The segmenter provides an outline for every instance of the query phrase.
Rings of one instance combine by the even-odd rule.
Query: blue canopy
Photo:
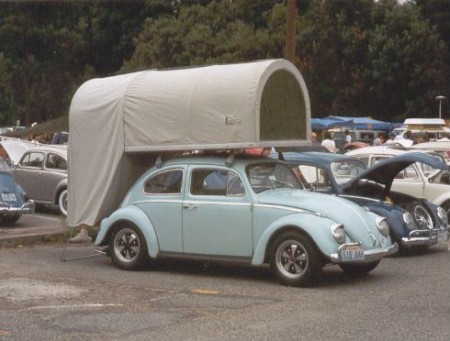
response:
[[[367,117],[351,117],[335,116],[331,115],[324,118],[324,119],[337,121],[338,122],[347,122],[350,120],[354,122],[353,129],[362,130],[378,130],[391,131],[392,129],[391,123],[372,119]]]
[[[346,120],[338,120],[326,118],[311,118],[311,125],[313,130],[326,130],[331,128],[340,127],[349,127],[349,128],[353,127],[354,123],[352,119]]]

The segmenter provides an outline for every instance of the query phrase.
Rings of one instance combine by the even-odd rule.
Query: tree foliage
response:
[[[87,79],[150,68],[169,68],[217,63],[233,63],[269,58],[283,58],[286,33],[286,0],[173,0],[134,0],[130,1],[111,1],[1,2],[0,8],[0,125],[9,125],[20,119],[23,125],[43,121],[67,114],[74,91]],[[369,116],[385,120],[402,119],[407,116],[435,117],[437,105],[435,95],[442,94],[448,96],[449,82],[450,0],[422,0],[408,1],[401,5],[394,0],[329,0],[325,1],[297,0],[296,65],[304,76],[310,93],[313,116],[340,114],[351,116]]]

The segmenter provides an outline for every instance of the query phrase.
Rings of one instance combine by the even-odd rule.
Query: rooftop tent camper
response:
[[[279,59],[236,64],[218,65],[166,70],[150,70],[115,76],[90,80],[81,85],[73,97],[69,114],[69,130],[70,136],[68,148],[69,167],[68,174],[68,226],[76,226],[82,224],[94,225],[116,208],[131,185],[155,159],[157,154],[176,151],[262,147],[295,147],[309,144],[310,124],[310,105],[308,92],[304,81],[296,66],[285,60]]]

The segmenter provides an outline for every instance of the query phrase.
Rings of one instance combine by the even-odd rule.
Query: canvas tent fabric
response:
[[[310,108],[309,97],[305,82],[297,68],[287,60],[277,59],[238,64],[218,65],[167,70],[149,70],[104,78],[92,79],[81,85],[73,97],[69,114],[69,131],[70,135],[68,149],[69,166],[68,175],[68,226],[77,226],[81,224],[94,225],[117,208],[130,186],[155,159],[158,153],[174,151],[202,149],[227,149],[248,147],[301,145],[307,144],[310,131]]]

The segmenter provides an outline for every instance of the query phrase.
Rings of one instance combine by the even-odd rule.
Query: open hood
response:
[[[444,170],[448,170],[448,166],[444,160],[444,159],[439,156],[420,152],[405,152],[405,153],[386,159],[375,164],[359,175],[353,178],[342,187],[342,193],[349,194],[354,194],[358,189],[361,180],[366,180],[375,182],[384,185],[384,189],[385,195],[389,193],[393,181],[396,175],[404,169],[413,164],[419,162],[426,164],[434,168]]]

